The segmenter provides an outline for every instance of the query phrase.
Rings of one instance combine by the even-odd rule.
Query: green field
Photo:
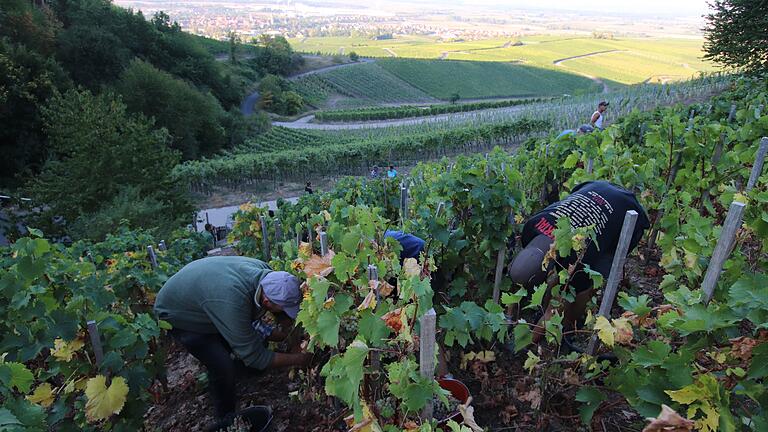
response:
[[[476,41],[443,42],[435,38],[423,36],[399,36],[394,39],[377,41],[358,37],[338,37],[290,39],[295,50],[306,52],[319,52],[333,54],[355,52],[363,56],[484,61],[503,62],[518,62],[527,65],[572,72],[579,74],[593,76],[622,84],[632,84],[648,81],[685,79],[701,72],[712,71],[715,67],[710,63],[702,61],[702,39],[644,38],[596,39],[589,37],[540,35],[509,39],[492,39]],[[556,60],[575,56],[586,55],[604,51],[615,51],[563,62],[560,66],[553,65]]]
[[[601,90],[592,80],[575,74],[549,69],[536,68],[529,66],[498,62],[448,61],[438,60],[382,59],[377,62],[383,68],[403,80],[437,98],[448,99],[456,92],[463,98],[515,97],[571,94]]]

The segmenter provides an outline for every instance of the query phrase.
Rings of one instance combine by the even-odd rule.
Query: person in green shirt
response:
[[[209,430],[217,430],[230,424],[235,417],[236,403],[235,381],[238,375],[282,367],[308,365],[313,354],[304,353],[292,354],[271,352],[266,342],[284,340],[293,326],[302,298],[299,279],[286,272],[274,271],[264,262],[250,258],[235,256],[220,256],[200,259],[189,263],[167,281],[157,295],[154,308],[157,317],[171,324],[170,334],[207,368],[211,394],[218,422]],[[261,321],[266,312],[274,313],[277,323],[277,328]]]

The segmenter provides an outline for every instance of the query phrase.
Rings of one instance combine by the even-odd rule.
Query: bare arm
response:
[[[590,122],[593,126],[598,119],[599,119],[600,115],[598,112],[595,112],[592,116]]]

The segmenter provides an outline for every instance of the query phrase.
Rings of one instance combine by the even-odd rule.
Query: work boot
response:
[[[250,432],[263,432],[267,431],[273,417],[271,407],[267,406],[253,406],[240,411],[236,413],[232,413],[208,426],[204,432],[223,432],[235,423],[235,419],[239,418],[250,425]]]

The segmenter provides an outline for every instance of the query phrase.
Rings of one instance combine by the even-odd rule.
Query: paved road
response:
[[[563,67],[567,69],[562,63],[566,61],[598,55],[616,52],[624,52],[627,50],[620,50],[614,49],[612,50],[607,50],[589,53],[581,55],[573,56],[555,60],[552,63],[556,66]],[[571,71],[583,76],[592,80],[603,87],[602,93],[609,93],[610,90],[607,84],[599,78],[588,74],[576,71]]]
[[[197,214],[197,227],[198,231],[204,230],[206,223],[210,223],[214,226],[218,227],[223,226],[231,226],[232,222],[232,215],[239,209],[239,205],[231,206],[207,209],[199,211]],[[261,207],[267,206],[272,210],[277,210],[277,201],[275,200],[258,203],[255,204]],[[283,199],[294,204],[298,199],[298,197],[291,197]]]
[[[249,116],[253,114],[254,108],[257,102],[258,102],[259,94],[257,91],[248,96],[241,104],[241,111],[244,116]]]
[[[363,63],[371,63],[375,62],[375,59],[366,58],[362,58],[357,62],[347,63],[335,65],[328,66],[320,68],[306,72],[291,76],[287,79],[291,80],[295,80],[302,77],[318,73],[325,72],[336,69],[357,65]]]
[[[340,130],[355,129],[378,128],[413,125],[446,120],[453,120],[470,119],[481,114],[493,112],[498,113],[510,114],[520,110],[524,106],[514,106],[512,107],[497,108],[467,112],[451,113],[405,119],[384,120],[354,123],[324,124],[309,122],[315,117],[312,115],[303,117],[293,122],[272,122],[273,126],[279,126],[294,129],[329,130]]]

